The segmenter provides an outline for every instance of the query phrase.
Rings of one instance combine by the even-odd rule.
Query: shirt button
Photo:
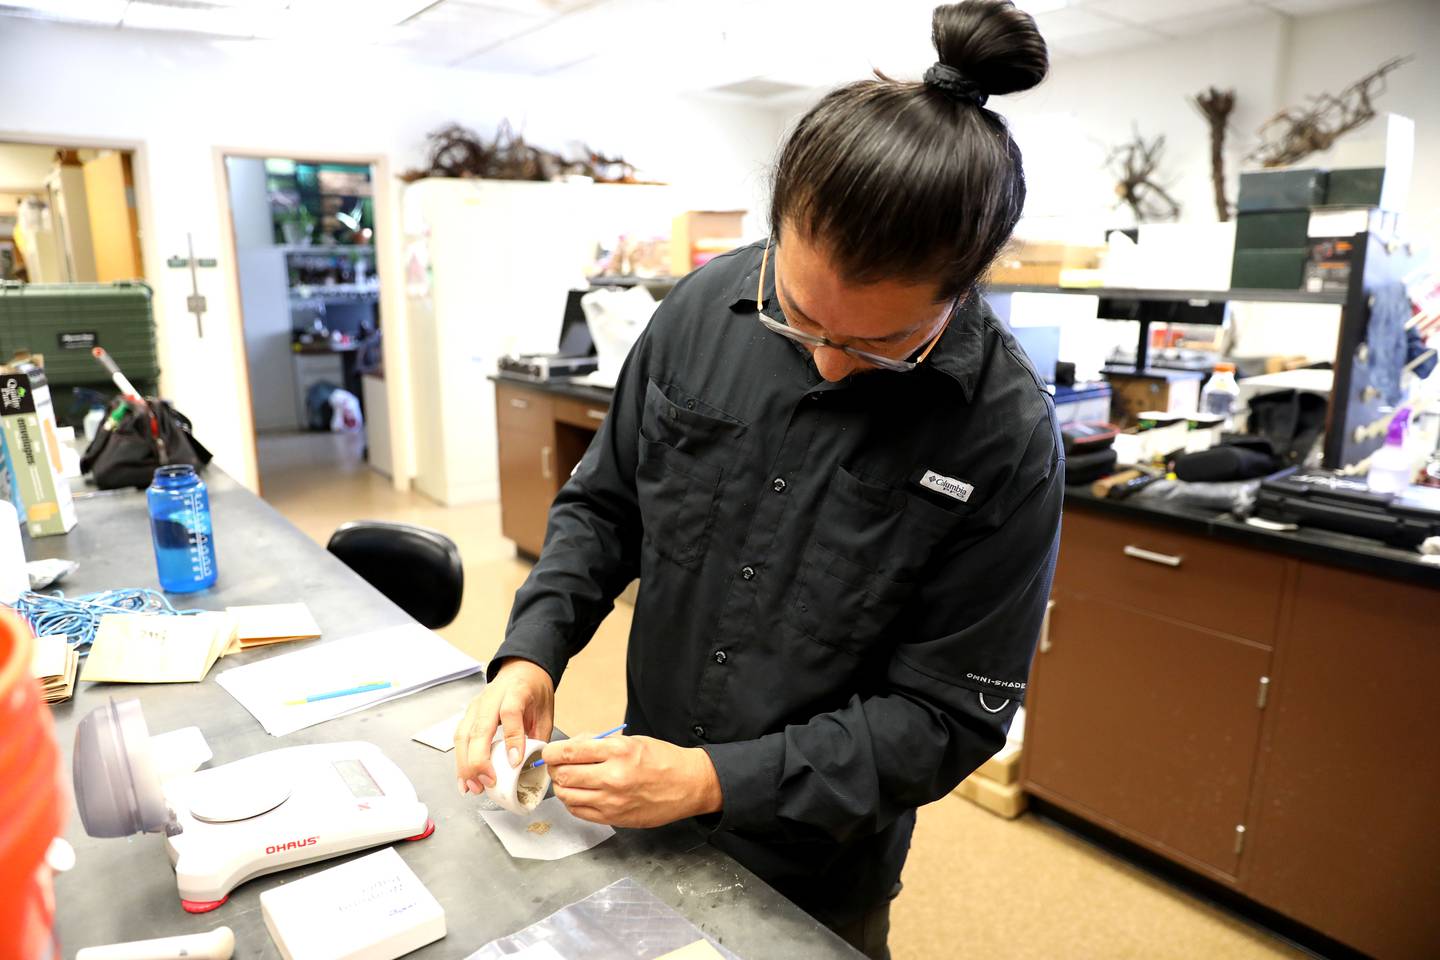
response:
[[[687,409],[693,410],[696,405],[696,401],[693,399],[688,399],[686,402]]]
[[[728,656],[727,652],[723,650],[718,650],[713,655],[714,661],[718,664],[723,664],[727,662]]]
[[[755,575],[755,571],[753,567],[747,565],[743,567],[740,572],[743,579],[747,581],[752,580]]]
[[[704,739],[705,735],[705,728],[701,725],[697,724],[692,727],[692,732],[697,739]]]
[[[787,482],[782,478],[777,478],[773,481],[772,486],[773,490],[777,493],[783,492],[787,486]]]

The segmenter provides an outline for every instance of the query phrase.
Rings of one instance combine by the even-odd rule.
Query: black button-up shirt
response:
[[[926,361],[913,373],[867,372],[835,384],[821,380],[807,352],[757,323],[755,298],[761,249],[753,244],[721,257],[682,281],[661,305],[623,367],[610,414],[552,508],[543,554],[519,592],[497,660],[520,656],[542,665],[556,681],[634,576],[641,580],[628,649],[628,731],[707,750],[724,794],[723,814],[700,819],[713,842],[824,921],[843,922],[884,900],[901,874],[917,807],[941,797],[1000,748],[1020,701],[1049,592],[1059,540],[1063,463],[1051,398],[1014,340],[977,295],[961,308]],[[765,308],[779,310],[771,283]]]

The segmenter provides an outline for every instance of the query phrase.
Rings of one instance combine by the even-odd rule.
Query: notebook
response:
[[[203,680],[217,659],[238,645],[233,618],[220,612],[184,616],[133,614],[113,614],[102,617],[80,678],[87,682],[122,682],[141,683],[196,682]]]
[[[284,960],[392,960],[446,936],[444,909],[394,849],[388,848],[262,892],[259,897],[264,923]]]
[[[416,622],[319,644],[219,672],[216,680],[274,736],[281,736],[384,702],[482,671],[482,664]],[[301,703],[289,702],[310,696],[353,688],[377,682],[389,683],[387,688]]]
[[[226,607],[226,613],[234,617],[237,623],[237,635],[242,648],[302,639],[313,639],[321,636],[321,629],[306,604],[302,602],[280,604],[237,606]]]

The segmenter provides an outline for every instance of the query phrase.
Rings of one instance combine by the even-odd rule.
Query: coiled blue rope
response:
[[[200,610],[177,610],[163,593],[149,588],[130,588],[105,591],[69,598],[60,591],[46,594],[29,591],[22,593],[13,607],[30,625],[36,636],[66,634],[69,643],[84,653],[93,641],[101,616],[118,613],[172,615],[189,615],[204,612]]]

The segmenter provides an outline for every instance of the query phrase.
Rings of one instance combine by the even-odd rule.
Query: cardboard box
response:
[[[1015,741],[1007,741],[1001,750],[981,765],[975,773],[1001,785],[1007,785],[1018,782],[1022,745]]]
[[[63,475],[56,420],[49,390],[42,368],[32,363],[19,363],[0,368],[0,438],[13,498],[32,538],[68,533],[77,521],[71,490]]]
[[[1197,371],[1161,370],[1152,369],[1140,374],[1121,371],[1108,371],[1104,374],[1112,388],[1111,421],[1122,428],[1134,426],[1141,411],[1157,410],[1184,414],[1195,411],[1199,407],[1200,384],[1204,374]]]
[[[1105,248],[1054,242],[1039,242],[1016,239],[1009,243],[993,265],[987,282],[994,284],[1013,284],[1059,286],[1063,273],[1093,270],[1097,268]]]
[[[1354,241],[1346,236],[1328,239],[1311,240],[1309,247],[1309,254],[1303,269],[1303,289],[1310,292],[1345,292],[1349,287],[1355,250]]]
[[[977,772],[964,780],[954,792],[958,795],[999,816],[1009,819],[1013,819],[1023,813],[1027,805],[1027,797],[1018,783],[1001,784],[981,775]]]
[[[1318,169],[1264,171],[1241,174],[1237,207],[1240,212],[1300,210],[1324,204],[1326,195],[1327,171]]]
[[[1307,239],[1311,213],[1307,210],[1269,211],[1238,214],[1236,220],[1235,249],[1261,249],[1292,248],[1303,246]]]

